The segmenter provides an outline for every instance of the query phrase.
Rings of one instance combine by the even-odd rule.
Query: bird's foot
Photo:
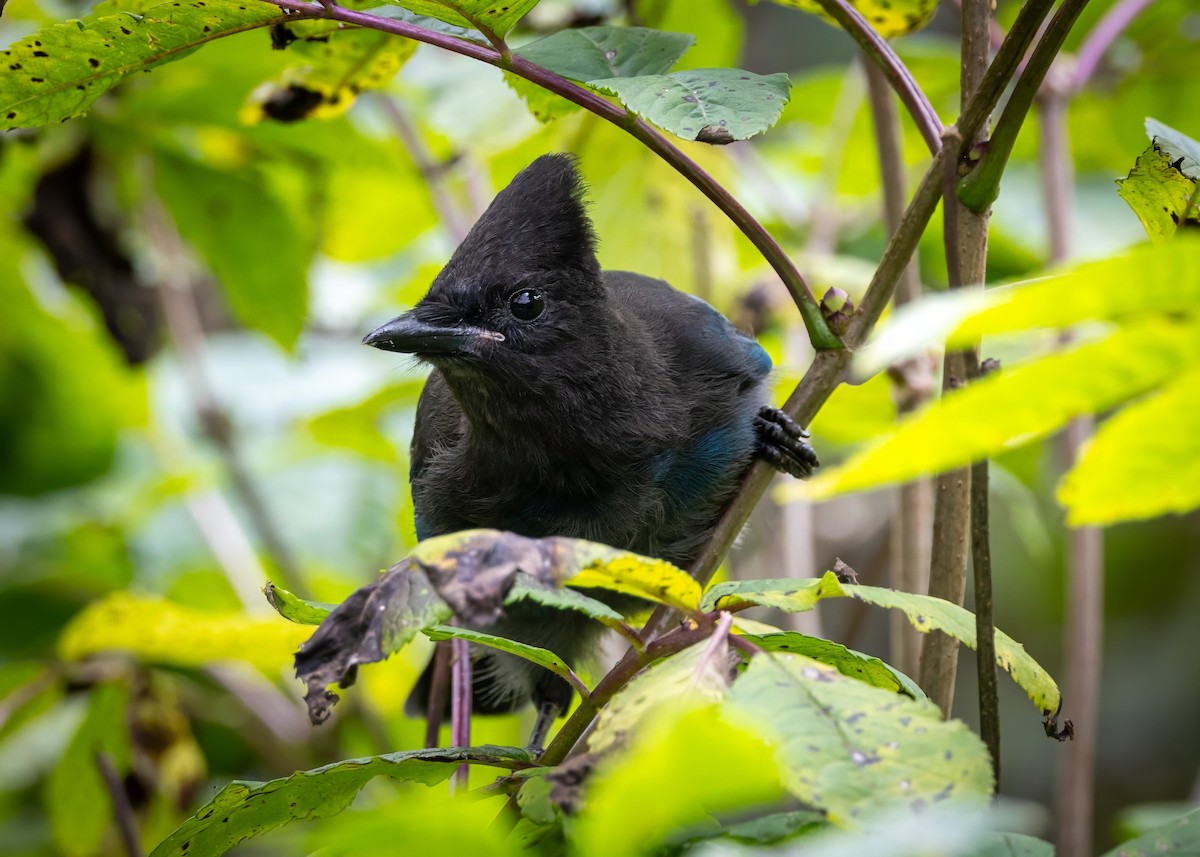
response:
[[[758,454],[778,470],[801,479],[810,478],[819,464],[815,451],[805,440],[809,434],[782,411],[768,406],[763,406],[753,421],[758,441]]]
[[[536,758],[540,758],[545,746],[545,742],[549,731],[554,721],[563,712],[563,707],[557,703],[544,700],[536,701],[537,717],[533,729],[526,747],[527,751]]]

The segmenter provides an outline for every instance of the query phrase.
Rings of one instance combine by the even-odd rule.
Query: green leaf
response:
[[[388,0],[399,6],[421,15],[425,15],[455,26],[471,28],[485,34],[492,34],[498,37],[504,37],[514,25],[537,4],[538,0],[444,0]]]
[[[688,705],[697,706],[723,699],[729,687],[728,664],[724,657],[710,650],[708,642],[701,642],[652,666],[632,680],[614,696],[598,715],[595,727],[588,739],[588,747],[591,752],[601,753],[618,746],[645,721],[653,710]]]
[[[253,122],[268,119],[290,122],[308,118],[327,119],[341,115],[347,111],[360,93],[384,88],[413,54],[417,45],[415,41],[366,28],[335,31],[323,34],[320,41],[300,40],[290,49],[310,58],[308,62],[286,70],[278,80],[256,90],[242,115],[244,121]]]
[[[624,622],[624,617],[609,605],[569,588],[554,587],[542,583],[532,576],[524,573],[517,573],[515,581],[504,601],[505,605],[527,600],[562,610],[573,610],[610,626],[618,625]]]
[[[263,589],[264,595],[273,608],[284,618],[294,623],[304,625],[319,625],[337,605],[307,601],[282,588],[278,587],[273,582],[268,582]]]
[[[392,464],[397,463],[400,458],[397,448],[382,427],[386,413],[402,405],[413,406],[425,381],[413,380],[389,385],[361,401],[352,405],[336,408],[311,418],[304,426],[313,439],[326,446],[352,451],[364,457]]]
[[[937,10],[937,0],[849,0],[850,4],[864,17],[879,34],[887,38],[905,35],[923,28],[931,22]],[[798,9],[818,16],[828,23],[837,25],[816,0],[772,0],[778,4]]]
[[[8,69],[0,79],[0,112],[9,128],[51,124],[85,113],[99,96],[114,86],[128,74],[182,58],[211,40],[288,20],[278,8],[267,3],[232,0],[191,0],[177,3],[169,2],[152,7],[140,18],[122,13],[53,25],[13,44],[0,54]]]
[[[144,662],[187,667],[197,667],[225,661],[249,662],[268,675],[275,676],[288,665],[296,648],[309,634],[308,628],[291,624],[275,617],[253,618],[241,613],[212,612],[193,609],[152,596],[144,596],[122,591],[90,604],[76,615],[64,629],[58,643],[58,656],[69,661],[81,660],[99,653],[118,651],[131,654]]]
[[[234,315],[248,328],[262,331],[285,348],[292,349],[302,332],[307,312],[307,271],[314,248],[306,241],[287,204],[271,190],[270,186],[247,170],[221,170],[160,149],[155,160],[156,186],[183,239],[199,252],[217,279]]]
[[[756,726],[775,743],[788,790],[805,803],[826,811],[834,824],[854,825],[856,816],[892,805],[919,806],[947,799],[987,802],[992,788],[991,768],[985,745],[959,721],[943,722],[938,708],[930,702],[913,700],[843,676],[835,668],[798,655],[766,653],[757,656],[734,684],[723,707]]]
[[[595,26],[563,30],[523,46],[514,52],[523,58],[571,80],[583,83],[595,80],[665,74],[695,42],[694,36],[682,33],[671,33],[640,27]]]
[[[584,696],[589,693],[589,689],[560,657],[548,650],[472,629],[441,625],[437,625],[423,629],[423,633],[435,642],[454,638],[463,639],[475,644],[509,653],[541,666],[561,677],[572,685]]]
[[[528,766],[534,762],[526,751],[508,747],[480,747],[465,749],[431,749],[396,753],[343,761],[266,782],[235,781],[226,786],[153,850],[151,857],[212,857],[223,854],[239,843],[294,821],[324,818],[339,813],[348,807],[366,783],[378,776],[430,786],[445,781],[459,764],[465,762],[511,770]]]
[[[1070,526],[1099,525],[1147,518],[1170,513],[1180,514],[1200,507],[1200,367],[1184,374],[1153,396],[1128,407],[1101,425],[1057,490],[1057,498],[1067,509]]]
[[[1032,836],[1013,833],[993,833],[984,840],[983,844],[971,851],[969,857],[1055,857],[1055,849],[1052,844]]]
[[[776,496],[817,499],[877,487],[949,470],[1017,447],[1058,430],[1074,417],[1104,410],[1161,385],[1200,360],[1200,333],[1195,322],[1156,319],[1132,324],[1100,340],[990,375],[942,398],[899,424],[895,431],[853,456],[844,465],[826,470],[808,483],[791,483],[779,489]]]
[[[515,53],[527,60],[569,79],[583,83],[591,80],[665,73],[696,40],[689,35],[638,27],[597,26],[563,30],[519,48]],[[577,105],[517,75],[506,73],[505,80],[526,102],[534,116],[545,123],[580,109]]]
[[[907,695],[915,699],[923,699],[925,695],[911,678],[896,670],[878,658],[867,655],[831,641],[794,632],[780,632],[762,635],[741,635],[747,640],[767,651],[780,651],[803,655],[834,667],[842,674],[882,689]]]
[[[50,775],[45,791],[46,811],[59,852],[70,857],[78,857],[98,853],[113,816],[113,808],[110,793],[100,773],[96,758],[98,752],[106,753],[121,776],[128,771],[131,761],[129,729],[129,691],[125,685],[112,682],[96,685],[90,695],[86,717]]]
[[[727,609],[747,604],[775,607],[792,612],[811,610],[817,601],[827,598],[851,597],[869,604],[903,611],[917,630],[923,633],[940,630],[971,648],[976,648],[975,621],[973,615],[962,607],[938,598],[877,587],[841,583],[832,572],[826,572],[822,578],[745,581],[721,584],[711,588],[705,599],[706,609]],[[997,629],[995,637],[997,664],[1008,672],[1044,715],[1056,714],[1061,700],[1060,692],[1050,676],[1010,637]]]
[[[4,309],[0,328],[0,494],[35,496],[85,483],[104,475],[112,466],[122,428],[143,422],[146,408],[146,387],[122,362],[110,337],[87,309],[84,300],[55,287],[32,289],[25,282],[25,272],[38,270],[26,239],[0,222],[0,305]],[[24,209],[24,202],[10,197],[5,198],[11,212]],[[11,146],[4,155],[13,161]]]
[[[705,611],[734,609],[748,605],[752,605],[776,608],[788,612],[804,612],[812,609],[818,601],[830,594],[827,575],[821,578],[729,581],[712,586],[705,592],[700,608]],[[840,594],[840,589],[834,589],[833,594]]]
[[[1200,853],[1200,809],[1195,809],[1173,822],[1150,831],[1134,839],[1122,843],[1110,851],[1105,853],[1102,857],[1158,857],[1158,855],[1178,855],[1178,857]]]
[[[577,854],[593,857],[654,853],[655,848],[682,832],[710,820],[712,815],[728,814],[774,804],[784,795],[779,767],[772,748],[756,729],[733,718],[722,716],[716,705],[698,707],[670,705],[657,709],[647,722],[642,722],[626,748],[601,761],[587,783],[586,805],[567,828]],[[714,770],[714,758],[719,758],[719,770]]]
[[[615,96],[626,108],[650,122],[684,139],[720,144],[746,139],[764,131],[775,123],[790,97],[790,85],[786,74],[779,73],[763,76],[736,69],[700,69],[661,75],[651,75],[629,78],[618,77],[589,81],[587,85],[592,89]]]
[[[1118,180],[1118,192],[1138,217],[1153,243],[1160,244],[1175,236],[1176,232],[1187,223],[1200,224],[1200,198],[1197,193],[1197,180],[1186,176],[1176,165],[1176,161],[1156,144],[1152,144],[1138,158],[1127,178]]]

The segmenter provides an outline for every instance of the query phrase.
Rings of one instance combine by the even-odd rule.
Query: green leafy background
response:
[[[359,676],[332,723],[315,732],[303,714],[289,659],[310,630],[276,617],[258,589],[285,564],[255,526],[227,460],[202,427],[192,373],[200,364],[248,475],[300,570],[298,595],[332,605],[412,549],[414,534],[406,479],[409,432],[423,369],[358,345],[364,331],[416,302],[486,199],[540,152],[574,151],[587,178],[603,264],[666,278],[758,331],[776,363],[777,398],[785,397],[811,356],[796,340],[796,316],[759,255],[697,191],[621,131],[491,68],[424,47],[347,30],[321,42],[323,25],[288,22],[300,40],[274,51],[269,28],[284,16],[265,2],[109,0],[95,7],[11,0],[0,19],[0,115],[0,201],[0,838],[7,854],[121,854],[95,751],[104,751],[128,786],[146,853],[235,781],[277,783],[304,771],[422,746],[424,726],[401,711],[431,648],[424,636]],[[869,586],[885,586],[886,527],[894,501],[883,483],[992,453],[997,623],[1052,675],[1061,673],[1064,522],[1115,524],[1106,533],[1106,654],[1096,787],[1100,819],[1147,802],[1187,797],[1195,779],[1200,692],[1190,661],[1200,597],[1195,569],[1197,491],[1196,249],[1137,197],[1195,213],[1194,176],[1153,150],[1146,115],[1192,141],[1200,137],[1200,88],[1186,0],[1160,0],[1137,17],[1069,108],[1076,257],[1050,281],[1037,164],[1037,123],[1023,130],[991,224],[990,283],[1032,281],[945,317],[897,314],[882,330],[912,352],[979,335],[1004,368],[975,398],[898,423],[887,376],[840,388],[812,425],[826,474],[817,482],[815,576],[842,556]],[[642,111],[770,228],[821,293],[832,284],[860,296],[884,244],[873,133],[851,41],[794,3],[637,0],[638,24],[674,36],[592,29],[559,34],[569,3],[400,3],[387,13],[479,41],[478,25],[505,34],[516,52]],[[546,801],[546,781],[531,771],[518,837],[582,850],[654,843],[768,841],[829,826],[779,795],[812,787],[787,769],[733,764],[763,758],[762,726],[747,729],[732,711],[759,678],[748,672],[721,693],[651,724],[623,750],[648,776],[639,786],[620,765],[603,772],[595,813],[573,831]],[[489,826],[503,799],[463,804],[369,764],[330,769],[365,783],[352,807],[335,818],[261,831],[271,854],[366,853],[373,843],[422,836],[434,852],[505,853],[515,842]],[[833,682],[861,666],[871,680],[844,677],[852,691],[920,710],[887,662],[886,612],[838,597],[816,607],[826,645],[802,649]],[[723,148],[689,141],[709,118],[654,114],[637,97],[663,81],[724,79],[775,81],[748,123],[723,113],[730,135],[752,140]],[[1055,758],[1020,685],[1002,683],[1004,794],[1051,805]],[[894,43],[945,122],[958,115],[957,17],[944,3],[936,19]],[[25,222],[39,189],[56,170],[76,170],[54,220],[97,227],[84,267],[60,273],[53,253]],[[768,500],[730,564],[738,577],[781,578],[777,508]],[[294,83],[343,99],[309,119],[285,124],[262,117],[263,100]],[[164,323],[160,292],[190,289],[202,336],[196,357]],[[1069,415],[1096,410],[1102,430],[1069,474],[1054,434]],[[531,723],[528,715],[476,719],[474,744],[521,745]],[[932,5],[860,8],[886,36],[909,31]],[[668,781],[680,748],[700,745],[729,767],[724,783],[690,768]],[[939,223],[923,238],[919,270],[931,291],[945,283]],[[1164,809],[1097,830],[1100,850],[1168,818]],[[657,828],[612,826],[650,796],[665,801]],[[856,805],[840,774],[820,787],[841,823]],[[860,854],[937,833],[898,821]],[[963,808],[939,828],[977,844],[986,826]],[[903,162],[917,176],[927,155],[916,129],[903,118]],[[1112,2],[1093,0],[1066,46],[1072,51]],[[965,657],[958,704],[970,724],[973,662]],[[153,231],[166,225],[183,241],[165,257]],[[762,818],[724,825],[749,796]],[[675,602],[691,609],[702,595],[679,580]],[[777,648],[790,631],[758,628],[763,648]],[[476,766],[470,784],[487,787],[503,769]],[[781,614],[754,607],[758,621],[786,625]],[[1077,336],[1075,350],[1056,354],[1064,330]],[[985,785],[974,764],[954,782]],[[997,17],[1008,25],[1019,4],[1000,2]],[[522,597],[572,599],[530,587]]]

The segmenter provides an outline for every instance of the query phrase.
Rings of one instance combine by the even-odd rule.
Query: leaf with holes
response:
[[[419,15],[425,15],[454,26],[474,29],[486,35],[491,34],[501,38],[509,32],[515,24],[537,4],[538,0],[462,0],[388,0]]]
[[[917,807],[952,798],[985,804],[991,795],[992,775],[987,750],[979,739],[960,721],[943,722],[938,706],[879,689],[842,675],[833,667],[799,655],[763,652],[734,683],[722,708],[744,719],[775,744],[788,790],[807,804],[826,811],[834,824],[853,825],[855,818],[875,809],[898,805]]]
[[[305,119],[328,119],[344,114],[362,92],[380,89],[387,85],[416,50],[417,42],[371,29],[348,29],[323,34],[320,40],[300,40],[290,49],[308,58],[305,62],[286,70],[279,79],[256,89],[241,113],[243,121],[251,123],[266,119],[289,122]]]
[[[534,761],[527,752],[516,748],[483,746],[465,749],[429,749],[347,760],[265,782],[232,781],[154,849],[150,857],[212,857],[223,854],[239,843],[295,821],[304,821],[336,815],[348,807],[362,788],[375,777],[384,776],[397,781],[418,783],[431,786],[446,780],[459,764],[464,762],[510,770],[532,766]]]
[[[699,69],[668,74],[623,78],[619,77],[589,81],[587,85],[597,91],[615,96],[626,108],[650,122],[684,139],[716,144],[722,144],[747,139],[766,130],[776,122],[790,97],[790,85],[787,75],[780,73],[763,76],[736,69]]]
[[[921,29],[931,22],[938,8],[937,0],[849,0],[849,4],[861,14],[879,34],[887,38],[905,35]],[[772,0],[779,4],[817,15],[828,23],[837,26],[833,18],[828,15],[816,0]]]
[[[1200,225],[1200,196],[1197,192],[1198,180],[1184,174],[1178,165],[1182,162],[1173,158],[1154,143],[1138,157],[1133,168],[1125,179],[1118,180],[1118,192],[1138,217],[1152,242],[1160,244],[1172,238],[1179,229],[1187,225]]]
[[[1,51],[0,59],[8,69],[0,78],[0,114],[8,128],[43,126],[85,113],[99,96],[120,82],[127,74],[183,58],[214,39],[286,21],[288,17],[268,3],[233,0],[190,0],[153,6],[141,17],[124,14],[108,15],[49,26]]]

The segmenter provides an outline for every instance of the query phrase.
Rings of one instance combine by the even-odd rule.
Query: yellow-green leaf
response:
[[[583,588],[596,587],[629,594],[685,611],[695,611],[699,606],[701,591],[699,584],[685,572],[665,561],[646,557],[597,545],[591,545],[590,562],[573,575],[563,580],[566,585]]]
[[[1200,200],[1197,195],[1197,181],[1184,175],[1175,161],[1156,144],[1152,144],[1138,157],[1134,166],[1126,178],[1117,181],[1119,194],[1139,218],[1152,242],[1158,245],[1173,237],[1180,228],[1189,222],[1200,223]]]
[[[293,651],[312,633],[307,627],[290,623],[280,617],[253,618],[241,613],[221,613],[196,610],[155,597],[119,592],[91,604],[73,618],[63,631],[58,644],[58,654],[65,660],[79,660],[101,652],[122,651],[149,663],[194,667],[225,661],[246,661],[273,677],[291,663]]]
[[[723,698],[729,687],[728,661],[723,657],[713,657],[708,641],[697,644],[651,667],[620,690],[600,712],[594,729],[588,739],[589,751],[599,753],[612,749],[638,730],[655,709],[705,705]]]
[[[827,598],[850,597],[874,605],[904,612],[915,629],[923,633],[940,630],[971,648],[976,648],[975,621],[971,613],[960,606],[938,598],[877,587],[841,583],[831,571],[820,578],[763,580],[725,583],[712,587],[706,595],[704,603],[706,609],[722,609],[751,604],[774,607],[791,612],[802,612],[812,609],[816,602]],[[997,629],[995,637],[996,661],[1026,693],[1044,716],[1057,713],[1061,699],[1059,689],[1047,672],[1013,639]]]
[[[336,605],[313,602],[302,599],[288,591],[268,582],[263,590],[268,603],[284,618],[291,622],[302,625],[319,625],[332,611]]]
[[[1044,328],[1064,328],[1086,321],[1109,320],[1117,321],[1156,314],[1195,312],[1200,305],[1200,236],[1181,234],[1178,239],[1163,246],[1142,245],[1114,257],[1080,264],[1049,276],[986,292],[991,306],[965,320],[948,339],[950,344],[965,344],[990,334]]]
[[[654,853],[672,834],[704,822],[712,816],[775,804],[785,794],[775,752],[756,728],[723,715],[716,705],[673,707],[658,709],[633,737],[626,749],[605,759],[588,782],[585,808],[567,829],[575,848],[572,853],[594,857]],[[712,766],[718,758],[719,770]]]
[[[894,432],[866,448],[840,467],[830,468],[807,483],[791,483],[777,490],[782,499],[798,497],[821,498],[877,487],[959,467],[1021,445],[1059,429],[1075,416],[1101,411],[1155,388],[1200,359],[1200,329],[1195,322],[1153,319],[1122,328],[1103,339],[1009,369],[1005,369],[946,396],[901,423]]]
[[[189,0],[185,2],[166,2],[149,8],[143,16],[116,14],[53,25],[17,42],[0,54],[7,69],[0,79],[0,116],[4,117],[3,127],[29,127],[49,124],[85,113],[99,96],[120,82],[125,75],[184,57],[214,39],[288,20],[280,9],[268,3],[233,0]]]
[[[257,89],[242,112],[242,120],[250,123],[268,119],[295,121],[308,118],[327,119],[344,114],[362,92],[385,87],[415,51],[417,42],[370,29],[348,29],[323,34],[321,42],[300,40],[290,49],[308,56],[309,62],[286,70],[280,79]]]
[[[914,32],[923,28],[931,21],[937,10],[937,0],[849,0],[850,4],[862,15],[880,35],[889,38]],[[794,8],[817,15],[830,24],[835,23],[816,0],[772,0],[778,4]]]
[[[1058,500],[1068,509],[1068,521],[1072,526],[1097,525],[1190,511],[1200,506],[1200,369],[1193,369],[1147,400],[1131,405],[1103,424],[1059,487]]]
[[[882,807],[910,806],[916,810],[936,800],[955,799],[986,803],[992,788],[991,766],[985,746],[961,721],[942,721],[940,710],[927,700],[913,700],[844,676],[833,667],[799,655],[764,653],[756,656],[735,683],[723,707],[753,725],[775,745],[788,790],[807,804],[826,811],[833,824],[855,826],[857,816]]]

